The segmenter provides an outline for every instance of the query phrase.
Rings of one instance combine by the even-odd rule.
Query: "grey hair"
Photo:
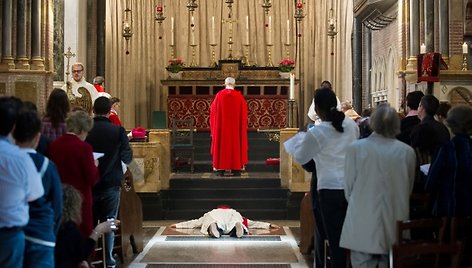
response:
[[[105,80],[103,76],[96,76],[93,80],[93,84],[97,84],[99,85],[103,84]]]
[[[81,134],[83,132],[88,132],[92,129],[93,125],[93,120],[89,115],[89,114],[84,111],[80,110],[78,110],[70,113],[65,122],[66,122],[66,127],[67,131],[77,134]]]
[[[455,134],[472,135],[472,107],[469,105],[458,105],[451,108],[447,114],[447,118],[446,121],[451,130]]]
[[[388,138],[395,138],[400,132],[400,118],[397,112],[388,103],[384,103],[375,108],[370,118],[370,126],[372,130],[381,135]]]

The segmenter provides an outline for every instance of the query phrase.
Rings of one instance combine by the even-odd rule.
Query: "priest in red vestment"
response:
[[[213,160],[213,169],[216,171],[230,171],[225,174],[232,174],[231,171],[238,173],[242,170],[248,161],[247,150],[248,152],[247,138],[248,116],[248,110],[246,102],[242,94],[238,91],[234,90],[235,82],[235,78],[229,77],[225,79],[225,88],[217,93],[211,105],[210,112],[210,128],[212,141],[211,146],[211,153]]]

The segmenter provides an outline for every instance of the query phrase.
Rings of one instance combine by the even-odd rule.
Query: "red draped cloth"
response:
[[[440,70],[447,70],[448,66],[447,65],[442,58],[440,53],[424,53],[426,54],[421,54],[417,56],[417,71],[418,77],[417,82],[439,82],[439,74]]]
[[[246,102],[242,94],[238,91],[231,89],[224,89],[217,93],[210,107],[210,128],[212,141],[211,146],[211,153],[213,160],[213,168],[220,170],[241,170],[248,161],[247,150],[248,152],[247,139],[248,115],[248,110]]]

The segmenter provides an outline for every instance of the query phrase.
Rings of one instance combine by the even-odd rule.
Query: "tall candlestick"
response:
[[[290,45],[290,21],[291,20],[287,19],[287,29],[286,44],[289,45]]]
[[[192,15],[191,20],[191,34],[190,32],[191,36],[190,36],[191,38],[191,45],[195,45],[195,27],[194,18]]]
[[[216,44],[215,31],[215,20],[214,16],[212,16],[211,25],[211,37],[210,44]]]
[[[294,86],[295,82],[295,74],[291,73],[290,76],[290,82],[289,95],[289,99],[291,100],[295,99],[295,90]]]
[[[269,16],[268,19],[268,25],[267,29],[268,27],[267,34],[268,34],[267,39],[267,43],[268,45],[272,45],[272,32],[271,27],[272,29],[271,24],[272,26],[271,16]]]
[[[464,42],[462,46],[463,55],[464,54],[468,54],[468,46],[466,42]]]
[[[426,52],[426,47],[424,43],[420,46],[420,54],[425,54]]]
[[[174,34],[175,36],[174,31],[175,25],[174,18],[175,17],[171,17],[171,40],[170,44],[171,46],[175,45]]]
[[[250,17],[246,16],[246,26],[245,31],[246,43],[244,44],[248,45],[250,44],[249,33],[249,18]]]

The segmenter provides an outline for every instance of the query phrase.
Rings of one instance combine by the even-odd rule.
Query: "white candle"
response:
[[[287,19],[287,29],[286,44],[289,45],[290,45],[290,21],[291,20]]]
[[[245,33],[246,41],[246,45],[249,45],[250,44],[249,33],[249,18],[250,17],[246,16],[246,24]]]
[[[291,73],[290,76],[290,83],[289,94],[289,98],[290,100],[294,100],[295,98],[295,90],[294,86],[295,80],[295,74]]]
[[[424,43],[420,46],[420,54],[425,54],[426,52],[426,47]]]
[[[210,43],[212,44],[216,44],[215,39],[215,20],[214,16],[212,16],[211,25],[211,34]]]
[[[171,40],[170,45],[173,46],[175,45],[174,36],[174,30],[175,26],[174,17],[171,17]]]
[[[466,42],[464,42],[462,46],[463,55],[464,54],[468,54],[468,46]]]
[[[272,26],[271,17],[270,15],[268,18],[268,25],[267,36],[268,34],[267,39],[267,43],[268,45],[272,45],[272,32],[271,27],[272,29],[271,24]]]

